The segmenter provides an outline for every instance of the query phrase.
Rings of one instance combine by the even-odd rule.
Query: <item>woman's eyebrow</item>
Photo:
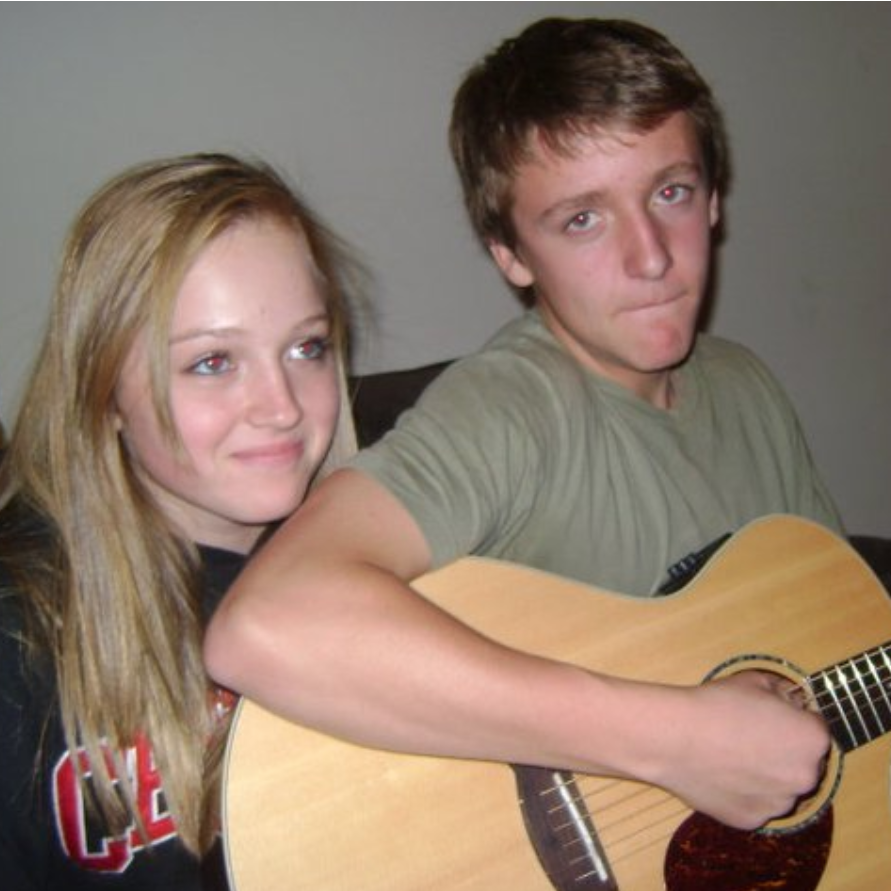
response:
[[[231,324],[220,324],[222,325],[188,329],[171,336],[169,343],[173,345],[207,337],[226,338],[238,336],[245,333],[247,329],[239,325]],[[294,334],[298,334],[303,330],[330,323],[330,317],[327,312],[322,311],[300,320],[287,329]]]

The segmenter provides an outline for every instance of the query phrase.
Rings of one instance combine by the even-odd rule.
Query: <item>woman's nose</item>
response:
[[[250,395],[250,422],[258,426],[271,426],[285,429],[295,426],[303,415],[296,384],[283,368],[279,368],[267,369],[253,383]]]

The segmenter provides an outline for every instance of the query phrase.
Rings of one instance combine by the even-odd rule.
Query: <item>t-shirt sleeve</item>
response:
[[[430,547],[434,566],[440,566],[460,556],[484,550],[488,541],[508,539],[511,528],[529,507],[527,493],[532,491],[542,437],[536,434],[538,423],[526,407],[541,400],[527,392],[535,383],[531,376],[526,386],[516,380],[517,369],[485,356],[478,356],[449,368],[423,393],[417,405],[403,414],[394,430],[355,458],[351,466],[373,477],[399,499],[417,523]]]

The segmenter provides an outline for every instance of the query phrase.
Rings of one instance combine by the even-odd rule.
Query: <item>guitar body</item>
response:
[[[665,598],[628,598],[514,564],[468,557],[417,580],[415,589],[474,628],[513,647],[628,678],[686,685],[698,684],[715,674],[762,666],[801,681],[810,673],[891,639],[891,602],[876,578],[848,545],[818,525],[790,517],[772,517],[750,524],[725,544],[686,588]],[[236,714],[226,756],[223,821],[228,871],[235,891],[285,891],[551,891],[553,886],[542,868],[525,829],[512,769],[499,764],[402,755],[362,748],[287,722],[244,700]],[[727,832],[716,844],[742,864],[758,861],[771,875],[745,879],[736,865],[722,880],[706,865],[725,851],[694,851],[686,863],[674,863],[675,851],[699,842],[678,841],[690,811],[664,791],[632,782],[581,777],[590,818],[619,891],[730,891],[766,888],[800,891],[875,891],[891,887],[891,811],[889,807],[889,738],[887,734],[836,759],[837,777],[815,813],[775,835]],[[824,846],[814,871],[798,865],[816,833]],[[765,839],[783,863],[782,880],[759,846]]]

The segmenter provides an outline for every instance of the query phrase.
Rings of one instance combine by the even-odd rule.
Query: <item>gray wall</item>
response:
[[[373,274],[374,327],[363,331],[356,364],[359,371],[394,369],[468,353],[518,308],[469,234],[444,142],[450,97],[463,70],[496,41],[543,15],[616,15],[638,18],[669,33],[712,81],[726,110],[735,156],[735,183],[725,210],[728,237],[721,254],[719,293],[711,329],[750,344],[776,370],[798,405],[815,454],[852,530],[891,534],[891,417],[888,400],[891,359],[891,289],[886,241],[891,213],[891,4],[796,3],[534,3],[3,4],[0,9],[0,417],[9,425],[43,317],[65,228],[80,204],[100,182],[126,165],[153,156],[214,148],[260,155],[283,168],[334,225],[357,246]]]

